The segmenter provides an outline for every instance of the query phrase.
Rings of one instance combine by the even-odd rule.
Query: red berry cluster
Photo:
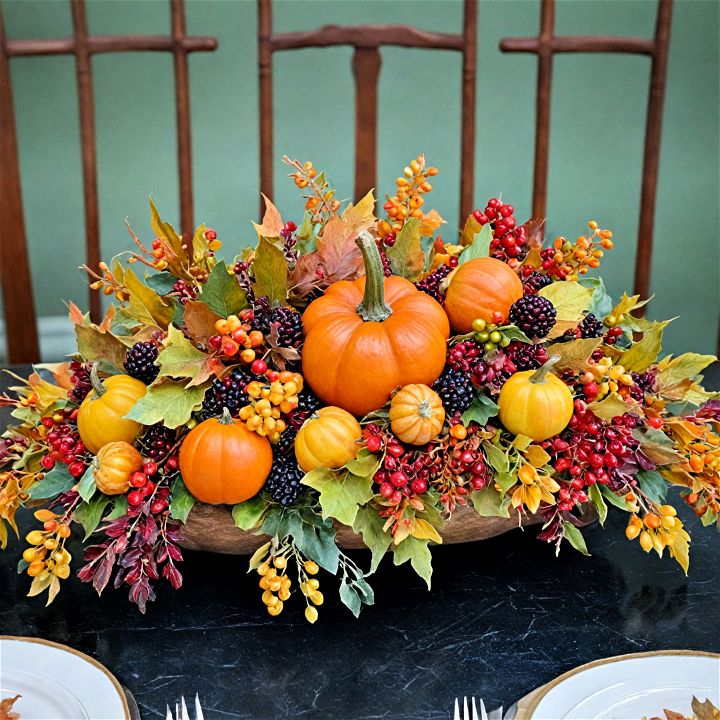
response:
[[[182,279],[178,279],[174,284],[170,295],[177,298],[177,299],[183,306],[189,301],[197,299],[198,291],[194,285],[188,283]]]
[[[157,486],[163,478],[157,478],[158,466],[155,462],[148,460],[143,463],[142,470],[132,473],[129,480],[131,488],[127,496],[128,504],[132,509],[142,505],[146,498],[152,496],[152,502],[149,509],[152,514],[156,515],[165,511],[168,506],[167,498],[171,492],[167,485]],[[176,456],[172,456],[165,462],[165,472],[173,472],[177,470],[178,461]],[[150,478],[155,477],[155,482]]]
[[[494,351],[488,354],[481,343],[473,339],[468,339],[456,344],[450,348],[447,358],[447,365],[468,375],[475,386],[486,388],[491,391],[498,391],[509,377],[517,371],[517,367],[510,358],[503,351]]]
[[[481,490],[487,487],[492,475],[479,448],[473,448],[466,443],[462,448],[456,447],[451,453],[451,458],[448,464],[448,468],[451,474],[457,477],[465,475],[469,478],[470,484],[474,490]]]
[[[84,474],[87,464],[86,449],[77,431],[77,427],[74,421],[77,416],[77,409],[71,410],[58,410],[51,416],[45,416],[41,418],[41,424],[50,431],[45,435],[49,448],[49,452],[41,458],[40,463],[43,469],[47,471],[52,470],[57,462],[61,462],[67,466],[70,475],[77,478]]]
[[[630,415],[617,416],[609,423],[602,422],[590,411],[582,400],[576,399],[574,412],[567,429],[560,435],[541,444],[552,457],[552,464],[557,473],[568,472],[569,483],[562,485],[558,505],[560,510],[570,510],[576,502],[587,502],[587,497],[583,489],[596,483],[604,484],[615,490],[626,484],[615,471],[631,459],[640,444],[631,434],[638,420]]]
[[[479,224],[484,225],[490,223],[493,230],[493,239],[490,245],[491,256],[507,263],[512,267],[517,267],[528,252],[525,227],[516,225],[513,206],[509,204],[504,204],[497,198],[490,198],[483,213],[479,210],[473,211],[473,216]]]
[[[609,345],[614,345],[623,334],[624,333],[623,329],[619,326],[613,326],[615,327],[610,327],[604,337],[604,342]]]
[[[434,469],[442,463],[442,458],[437,454],[428,452],[429,448],[410,449],[402,443],[393,435],[373,423],[364,427],[363,438],[369,451],[375,453],[384,452],[383,463],[374,476],[374,482],[379,485],[379,494],[393,505],[399,504],[404,498],[422,494],[427,491],[429,482]]]
[[[72,373],[70,380],[72,387],[69,393],[69,398],[75,403],[80,404],[92,389],[90,374],[92,367],[92,363],[83,363],[76,361],[71,361],[70,365],[70,369]]]
[[[296,223],[288,220],[280,231],[280,235],[283,240],[283,249],[286,259],[290,263],[294,263],[297,259],[297,254],[296,249],[297,239],[294,234],[297,229]]]

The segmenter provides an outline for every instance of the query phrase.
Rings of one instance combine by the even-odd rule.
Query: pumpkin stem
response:
[[[225,406],[223,409],[223,414],[218,420],[219,423],[225,425],[230,425],[234,423],[234,420],[231,415],[229,409]]]
[[[382,322],[392,314],[392,309],[385,303],[384,284],[385,280],[380,252],[374,239],[367,231],[362,231],[355,241],[362,254],[365,270],[365,287],[363,300],[357,307],[358,314],[365,321]]]
[[[91,383],[97,398],[101,397],[107,390],[100,380],[98,372],[98,363],[94,363],[91,370],[90,377]]]
[[[430,405],[427,400],[423,400],[418,406],[418,413],[422,418],[427,419],[431,417],[432,413]]]
[[[560,355],[556,354],[550,357],[547,361],[530,376],[529,381],[535,384],[543,384],[546,380],[547,374],[551,369],[560,359]]]

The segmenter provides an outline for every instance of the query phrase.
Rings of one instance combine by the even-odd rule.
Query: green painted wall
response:
[[[667,331],[666,350],[713,352],[718,323],[719,238],[718,135],[718,45],[720,4],[716,0],[675,0],[658,199],[652,285],[657,296],[649,309],[653,317],[681,316]],[[549,232],[576,235],[590,217],[614,229],[617,243],[602,271],[614,295],[632,286],[649,60],[640,56],[567,56],[556,58],[552,124],[549,217]],[[256,9],[253,0],[188,0],[188,31],[217,36],[221,47],[215,53],[194,55],[191,60],[196,217],[218,229],[228,254],[254,238],[250,224],[258,208]],[[73,60],[61,57],[16,59],[12,65],[20,143],[24,198],[36,298],[40,315],[62,314],[61,298],[85,303],[82,277],[76,268],[83,256],[82,197]],[[124,217],[147,239],[147,194],[152,193],[164,216],[177,220],[177,193],[172,65],[169,55],[127,54],[94,58],[103,254],[107,257],[128,246]],[[529,215],[534,125],[534,57],[500,54],[497,43],[504,36],[531,35],[538,31],[538,0],[482,0],[480,6],[477,171],[475,193],[478,204],[497,192],[516,206],[518,218]],[[419,150],[442,169],[431,198],[449,222],[446,238],[457,225],[460,58],[452,54],[390,49],[383,51],[379,153],[380,192],[390,191],[399,169]],[[276,199],[287,218],[300,218],[302,207],[291,183],[283,181],[282,153],[323,166],[346,195],[352,191],[353,95],[348,48],[285,53],[276,59]],[[276,30],[308,29],[323,23],[407,22],[438,31],[457,31],[462,23],[460,1],[302,1],[276,1]],[[557,14],[558,33],[652,35],[656,0],[559,0]],[[89,22],[92,33],[168,32],[168,3],[158,0],[89,0]],[[2,5],[9,37],[50,37],[70,34],[69,3],[58,0],[3,0]]]

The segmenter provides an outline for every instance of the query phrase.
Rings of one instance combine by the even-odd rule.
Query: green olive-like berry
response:
[[[480,333],[486,330],[487,324],[485,320],[480,318],[478,318],[472,321],[472,331]]]
[[[480,342],[484,343],[488,341],[490,337],[490,333],[486,331],[484,331],[476,334],[476,339]]]
[[[511,341],[509,337],[503,336],[500,342],[500,347],[505,348],[509,345]]]
[[[609,315],[604,318],[603,322],[606,326],[607,327],[614,327],[617,323],[617,318],[613,315]]]
[[[486,352],[490,352],[496,349],[497,345],[495,343],[491,342],[486,342],[484,346],[485,353]]]
[[[496,330],[491,332],[489,337],[490,341],[496,344],[500,344],[502,340],[502,337],[501,333]]]

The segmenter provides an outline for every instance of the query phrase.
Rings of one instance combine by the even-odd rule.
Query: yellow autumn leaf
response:
[[[416,517],[412,532],[412,536],[418,539],[428,539],[438,544],[442,544],[442,538],[436,529],[427,521]]]
[[[550,461],[551,457],[540,445],[532,444],[524,451],[524,456],[533,467],[539,468],[545,465]]]
[[[434,233],[441,225],[447,223],[434,208],[427,213],[423,217],[420,226],[420,235],[427,237],[431,237]]]

